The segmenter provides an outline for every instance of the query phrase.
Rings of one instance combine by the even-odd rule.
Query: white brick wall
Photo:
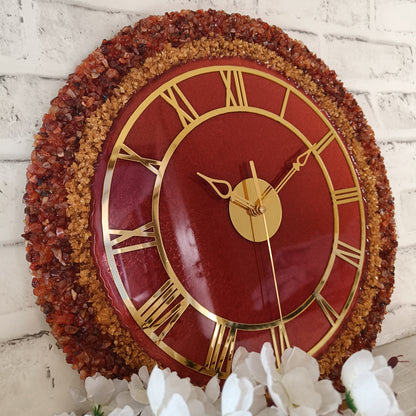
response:
[[[120,28],[148,15],[186,8],[216,8],[248,14],[281,27],[292,36],[302,41],[336,71],[348,89],[355,94],[375,132],[385,160],[395,198],[399,239],[396,288],[379,342],[383,343],[416,333],[416,220],[416,107],[416,4],[414,0],[170,0],[0,0],[0,264],[0,401],[3,413],[11,416],[27,414],[34,416],[48,415],[71,408],[68,386],[78,384],[78,377],[65,362],[62,354],[57,350],[31,293],[30,276],[25,262],[24,244],[19,236],[23,231],[23,212],[22,199],[25,182],[25,168],[28,162],[34,133],[38,130],[42,117],[65,78],[104,38],[111,38]]]

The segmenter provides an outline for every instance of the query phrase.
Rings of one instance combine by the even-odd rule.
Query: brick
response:
[[[341,2],[338,0],[328,0],[328,22],[356,29],[368,29],[370,22],[370,11],[369,0],[350,0],[347,2]]]
[[[32,415],[33,416],[50,415],[76,409],[79,405],[73,401],[70,391],[71,388],[81,388],[84,384],[80,382],[78,373],[72,369],[66,362],[62,352],[55,347],[55,340],[49,335],[42,333],[37,337],[29,337],[0,345],[0,389],[0,401],[3,414],[10,416]]]
[[[404,246],[416,245],[416,223],[415,219],[416,213],[416,188],[414,189],[401,192],[399,201],[400,207],[400,215],[398,223],[400,227],[399,232],[400,230],[400,243]],[[416,289],[415,291],[412,293],[416,293]]]
[[[25,35],[24,34],[24,22],[21,1],[17,0],[2,0],[0,3],[0,55],[4,55],[10,57],[18,59],[27,58],[26,49],[24,46]]]
[[[27,164],[26,162],[0,162],[0,169],[1,173],[0,180],[0,217],[2,220],[0,223],[0,243],[13,243],[17,241],[21,241],[21,235],[24,229],[24,207],[22,201],[26,180],[25,176]]]
[[[416,149],[415,142],[395,142],[391,143],[380,143],[381,152],[384,157],[387,173],[395,200],[395,213],[398,235],[398,240],[400,245],[405,246],[416,244],[416,228],[414,219],[416,210],[416,168]]]
[[[375,2],[375,19],[376,29],[381,30],[403,32],[415,32],[416,10],[416,3],[412,0],[379,0]]]
[[[371,80],[376,79],[386,81],[391,80],[406,81],[413,82],[414,78],[413,59],[412,50],[410,46],[405,44],[391,44],[375,42],[370,42],[357,38],[351,38],[327,36],[327,48],[330,52],[325,60],[328,65],[337,72],[341,79],[346,80]]]
[[[404,93],[393,92],[389,93],[381,93],[376,96],[376,100],[378,107],[378,111],[383,124],[386,128],[394,130],[407,129],[412,129],[416,128],[416,93]]]
[[[19,339],[26,336],[49,330],[49,326],[46,322],[44,314],[41,311],[39,307],[34,306],[23,310],[0,315],[0,326],[2,329],[0,333],[0,342],[9,342],[10,340]]]
[[[47,72],[50,65],[61,70],[63,75],[72,71],[83,59],[100,45],[103,39],[111,39],[122,27],[132,24],[139,19],[139,15],[122,13],[114,11],[103,11],[45,0],[41,0],[35,4],[34,16],[38,30],[38,35],[40,47],[38,62],[40,69]]]
[[[293,0],[289,1],[283,0],[268,0],[259,2],[259,13],[267,22],[284,26],[284,22],[287,21],[302,20],[302,22],[325,21],[327,17],[327,10],[325,1],[317,0],[311,0],[307,1],[301,0]],[[278,17],[278,22],[276,21],[276,17]]]
[[[388,143],[379,143],[382,155],[384,156],[384,160],[392,189],[396,192],[396,199],[398,199],[401,192],[416,188],[416,142],[390,142]]]
[[[397,254],[395,265],[395,283],[394,297],[391,304],[391,309],[394,309],[398,307],[402,304],[414,305],[414,295],[416,292],[416,279],[413,278],[416,267],[416,247],[411,247],[409,248],[399,248]]]
[[[33,294],[33,290],[31,284],[31,275],[29,269],[29,264],[25,260],[25,245],[22,243],[17,245],[5,246],[0,246],[0,263],[2,266],[2,270],[0,274],[0,286],[2,289],[2,293],[6,294],[0,303],[0,315],[11,313],[29,308],[35,306],[35,298]]]
[[[27,75],[22,75],[18,76],[0,76],[0,158],[10,158],[11,154],[19,158],[28,157],[33,141],[33,136],[39,129],[41,125],[43,114],[47,112],[50,106],[50,102],[57,94],[60,87],[64,84],[64,80],[49,79]]]

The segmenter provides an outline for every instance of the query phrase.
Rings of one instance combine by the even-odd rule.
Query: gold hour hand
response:
[[[210,184],[213,189],[217,194],[219,196],[223,199],[229,199],[237,205],[245,209],[253,210],[257,207],[252,203],[242,196],[233,191],[232,185],[227,181],[219,179],[215,179],[207,176],[197,171],[197,175],[204,179],[204,180]],[[221,191],[217,185],[221,186],[222,185],[226,187],[226,192]]]

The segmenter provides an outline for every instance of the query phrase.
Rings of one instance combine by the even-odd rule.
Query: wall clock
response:
[[[341,362],[354,350],[372,347],[392,291],[395,242],[392,200],[382,160],[359,106],[322,62],[275,27],[237,15],[212,11],[172,13],[163,17],[150,17],[123,31],[92,54],[68,80],[44,121],[30,165],[26,198],[28,254],[34,274],[35,292],[69,361],[85,376],[96,371],[115,376],[126,376],[142,364],[168,366],[202,384],[215,374],[227,377],[234,352],[239,346],[258,351],[264,342],[271,342],[278,358],[287,346],[298,346],[319,358],[322,374],[336,379]],[[52,231],[47,233],[37,225],[42,216]],[[45,159],[55,158],[45,167]]]

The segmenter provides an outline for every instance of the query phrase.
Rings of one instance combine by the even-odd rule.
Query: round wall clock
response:
[[[143,364],[168,366],[202,385],[214,374],[227,377],[235,350],[241,346],[257,352],[266,341],[273,345],[278,364],[283,350],[296,345],[319,359],[322,374],[336,379],[343,360],[355,350],[372,347],[393,288],[393,262],[396,243],[393,218],[393,206],[384,166],[371,131],[354,99],[321,61],[275,27],[244,17],[217,12],[187,12],[143,19],[132,28],[125,28],[112,41],[106,41],[71,75],[44,120],[28,170],[26,234],[29,261],[34,272],[34,290],[57,339],[67,354],[67,360],[85,376],[97,371],[110,376],[127,376]]]

